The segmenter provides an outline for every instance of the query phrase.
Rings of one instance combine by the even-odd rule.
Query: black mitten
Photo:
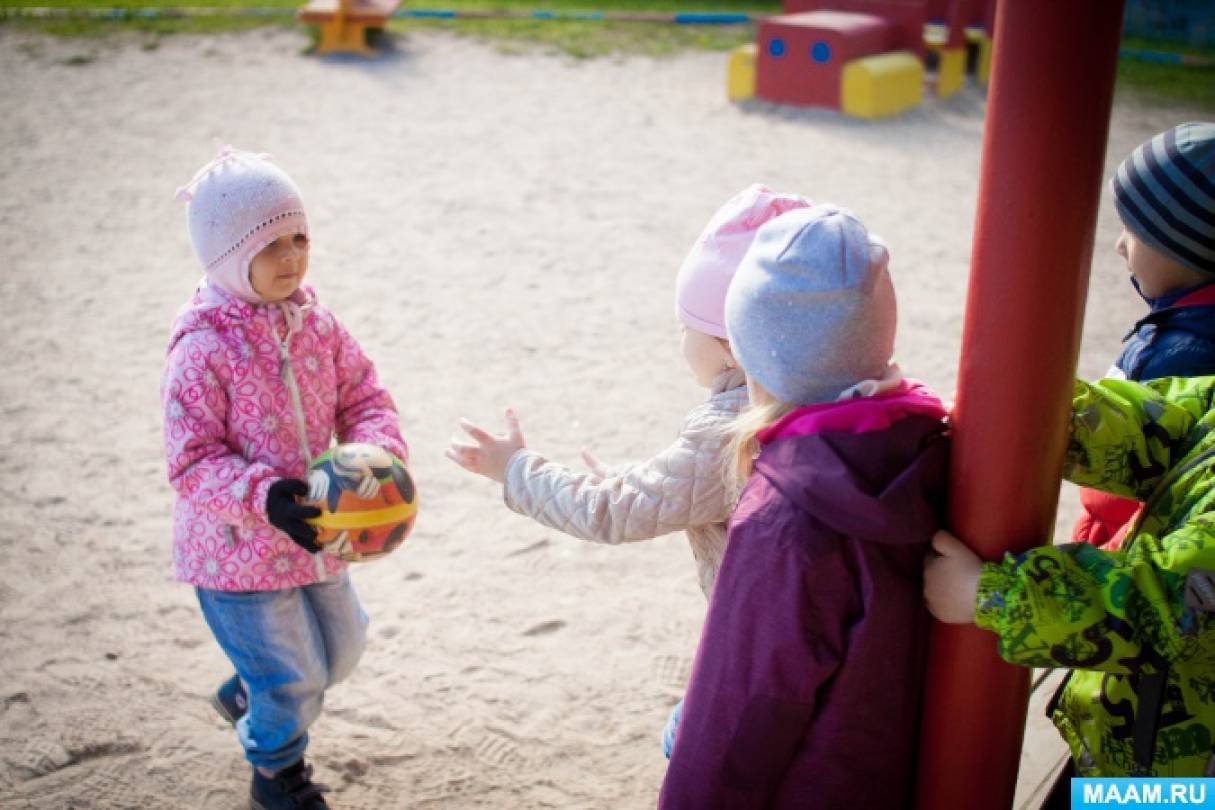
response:
[[[287,534],[293,542],[310,553],[318,553],[321,549],[316,542],[317,532],[315,528],[305,522],[305,518],[314,518],[320,516],[321,510],[314,506],[297,503],[297,497],[307,496],[309,489],[307,483],[298,479],[281,479],[272,484],[267,494],[266,509],[269,523]]]

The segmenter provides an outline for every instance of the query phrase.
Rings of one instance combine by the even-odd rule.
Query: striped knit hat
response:
[[[1125,226],[1141,240],[1185,267],[1204,273],[1215,274],[1215,124],[1204,122],[1182,124],[1158,135],[1138,147],[1123,161],[1111,183],[1117,211]]]

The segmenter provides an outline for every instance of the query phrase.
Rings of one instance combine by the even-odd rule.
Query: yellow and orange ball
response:
[[[312,462],[308,478],[310,503],[321,509],[321,515],[308,521],[318,529],[317,542],[324,552],[347,561],[367,561],[387,555],[401,545],[413,527],[417,509],[416,488],[402,461],[380,447],[362,443],[348,443],[335,446]]]

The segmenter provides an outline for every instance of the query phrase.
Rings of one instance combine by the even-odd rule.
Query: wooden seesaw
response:
[[[355,53],[370,57],[378,56],[378,52],[367,43],[368,31],[375,29],[382,29],[400,4],[401,0],[311,0],[296,14],[299,21],[319,26],[320,40],[316,49],[318,54],[335,53]]]

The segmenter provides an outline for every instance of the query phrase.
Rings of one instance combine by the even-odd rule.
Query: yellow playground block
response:
[[[941,48],[939,54],[937,72],[936,97],[941,98],[948,98],[960,90],[964,80],[966,68],[966,48]]]
[[[976,47],[975,80],[981,85],[985,86],[989,83],[991,64],[992,40],[982,28],[966,28],[966,36],[968,43]]]
[[[756,43],[752,42],[738,46],[730,53],[727,72],[727,94],[730,101],[739,101],[749,99],[754,95],[757,49]]]
[[[850,115],[869,119],[894,115],[919,104],[922,99],[923,67],[916,55],[909,51],[893,51],[850,61],[843,66],[840,97],[842,111]]]

